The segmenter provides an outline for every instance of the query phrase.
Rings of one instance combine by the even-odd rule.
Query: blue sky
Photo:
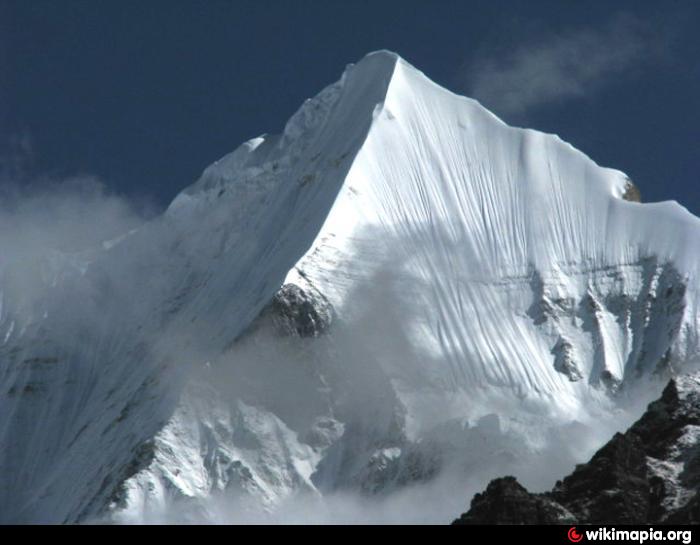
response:
[[[391,48],[443,86],[478,99],[511,124],[557,133],[601,164],[625,170],[640,188],[645,201],[675,199],[700,215],[700,34],[700,3],[689,1],[643,2],[516,0],[467,1],[261,0],[252,1],[0,0],[0,168],[16,182],[89,174],[99,177],[111,191],[164,206],[178,191],[195,180],[204,167],[252,136],[279,131],[301,102],[338,78],[345,65],[376,49]]]

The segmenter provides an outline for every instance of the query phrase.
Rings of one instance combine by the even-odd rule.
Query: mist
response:
[[[102,243],[111,240],[139,227],[148,218],[153,216],[153,210],[146,200],[136,202],[108,191],[105,184],[96,177],[83,176],[56,180],[40,180],[18,183],[11,180],[0,181],[0,266],[19,258],[44,254],[53,251],[73,253],[99,248]]]

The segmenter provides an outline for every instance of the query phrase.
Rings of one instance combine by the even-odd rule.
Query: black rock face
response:
[[[282,334],[293,334],[303,337],[315,337],[321,335],[330,327],[333,317],[333,310],[331,305],[323,295],[304,290],[295,284],[284,284],[276,294],[266,310],[271,314],[276,325]]]
[[[560,505],[543,494],[531,494],[513,476],[509,476],[493,480],[488,486],[485,492],[475,495],[469,512],[464,514],[452,524],[548,524],[573,522],[573,516]]]
[[[622,198],[628,201],[642,203],[641,197],[641,193],[637,187],[632,181],[628,179],[626,184],[624,194],[623,192]]]
[[[568,523],[591,524],[692,524],[700,522],[700,396],[700,374],[672,379],[660,399],[650,404],[643,416],[624,434],[618,433],[586,463],[578,466],[572,474],[557,483],[552,491],[541,494],[530,493],[511,476],[493,480],[484,492],[474,496],[469,511],[456,520],[453,524],[555,524]]]

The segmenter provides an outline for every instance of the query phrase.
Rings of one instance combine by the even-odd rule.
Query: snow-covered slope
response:
[[[340,80],[303,105],[279,136],[256,137],[208,168],[198,182],[180,194],[161,218],[99,252],[78,258],[62,256],[35,265],[42,289],[27,295],[24,263],[3,269],[0,362],[0,521],[71,521],[99,514],[110,501],[115,518],[129,521],[167,508],[168,501],[184,497],[204,499],[226,489],[271,507],[298,491],[327,494],[339,489],[389,490],[437,476],[457,460],[463,473],[496,470],[550,444],[553,433],[564,446],[571,421],[590,423],[611,412],[622,394],[665,368],[693,363],[698,353],[697,273],[700,221],[675,203],[641,204],[623,199],[633,186],[623,173],[600,166],[555,136],[509,127],[474,101],[449,93],[392,53],[377,52],[348,68]],[[333,324],[306,336],[285,335],[275,328],[274,308],[239,338],[283,283],[298,285],[311,308],[332,305]],[[561,473],[561,467],[541,467],[544,477]]]
[[[494,396],[493,389],[512,391],[535,400],[556,398],[557,411],[575,409],[600,381],[615,385],[631,374],[654,370],[665,355],[682,362],[696,351],[696,293],[685,293],[684,286],[698,271],[696,236],[700,222],[675,203],[643,205],[621,199],[630,181],[619,171],[605,169],[554,136],[508,127],[476,103],[445,91],[404,62],[397,59],[383,105],[375,113],[372,128],[315,243],[295,270],[340,307],[359,281],[389,272],[389,282],[411,306],[411,312],[402,314],[402,326],[412,350],[419,353],[420,367],[409,374],[403,363],[387,366],[387,373],[409,390],[439,383],[440,396],[457,391],[455,410],[464,411],[461,394]]]

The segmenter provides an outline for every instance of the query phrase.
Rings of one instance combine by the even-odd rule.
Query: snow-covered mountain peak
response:
[[[546,478],[553,470],[536,457],[548,444],[565,451],[569,426],[600,429],[599,420],[615,411],[623,394],[696,361],[700,347],[697,295],[699,221],[673,203],[631,203],[632,183],[619,171],[601,167],[556,136],[510,127],[476,102],[445,90],[393,53],[379,51],[348,67],[340,79],[300,106],[280,134],[255,137],[207,168],[196,183],[179,194],[162,217],[98,252],[79,271],[58,273],[41,293],[41,306],[22,322],[26,295],[2,279],[0,415],[0,487],[0,521],[74,521],[111,509],[136,516],[179,497],[204,499],[226,491],[250,496],[268,507],[301,490],[320,495],[347,488],[387,492],[458,467],[460,478],[498,466]]]
[[[445,90],[399,58],[381,104],[316,239],[286,281],[317,288],[339,308],[347,304],[359,281],[369,283],[373,275],[388,275],[405,297],[420,303],[401,319],[421,355],[420,382],[439,381],[457,389],[512,388],[529,396],[556,395],[562,407],[581,396],[583,383],[621,382],[629,367],[655,366],[637,361],[640,354],[656,362],[662,355],[637,348],[643,337],[626,325],[609,331],[607,324],[626,324],[630,298],[656,298],[656,277],[677,285],[698,268],[697,254],[688,244],[698,229],[698,221],[671,203],[644,205],[622,199],[632,184],[622,172],[601,167],[556,136],[508,126],[476,102]],[[504,337],[514,343],[482,344],[483,339]],[[667,324],[669,338],[674,338],[681,324]],[[406,378],[404,365],[397,371],[400,382]]]
[[[385,100],[397,65],[401,61],[399,56],[384,49],[369,54],[355,64],[348,65],[339,80],[314,97],[306,100],[299,109],[287,122],[282,133],[278,135],[262,135],[245,142],[232,152],[215,162],[206,169],[199,181],[183,191],[171,205],[171,209],[176,208],[191,199],[186,198],[214,188],[218,192],[222,183],[241,183],[240,178],[257,175],[269,168],[276,177],[283,177],[292,166],[300,161],[318,159],[322,145],[331,143],[319,141],[325,127],[335,128],[340,125],[347,127],[348,133],[345,143],[359,145],[374,116]],[[350,147],[346,152],[347,157],[357,150]],[[315,155],[308,156],[308,150],[313,148]],[[350,137],[356,133],[356,143]],[[233,174],[237,175],[237,179],[230,179]]]

